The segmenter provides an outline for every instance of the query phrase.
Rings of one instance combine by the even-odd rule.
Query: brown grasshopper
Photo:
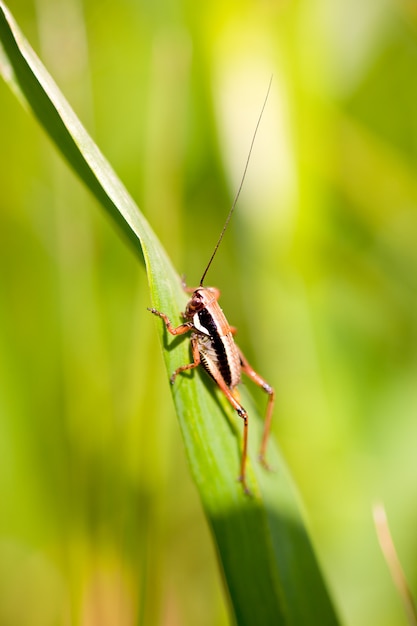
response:
[[[262,464],[267,468],[265,453],[270,430],[274,400],[274,390],[250,365],[233,339],[237,329],[230,326],[218,302],[220,291],[216,288],[203,286],[204,279],[219,247],[239,197],[246,174],[255,139],[270,90],[271,80],[255,130],[239,188],[211,257],[204,271],[198,288],[188,288],[183,281],[184,291],[192,294],[183,314],[185,322],[175,328],[167,315],[153,308],[148,309],[163,320],[169,333],[173,335],[181,335],[191,331],[191,343],[193,362],[176,368],[170,379],[172,385],[179,373],[196,368],[200,363],[223,393],[237,413],[243,420],[243,444],[239,479],[242,483],[245,492],[249,493],[246,480],[246,470],[248,431],[248,414],[237,398],[236,386],[241,382],[242,371],[269,395],[264,428],[259,457]]]

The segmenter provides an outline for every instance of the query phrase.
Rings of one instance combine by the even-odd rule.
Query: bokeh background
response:
[[[250,361],[277,389],[274,432],[296,482],[320,562],[344,624],[354,626],[407,624],[402,608],[376,540],[371,511],[376,500],[384,502],[399,555],[412,589],[417,590],[417,308],[417,8],[413,0],[276,0],[198,3],[161,0],[13,0],[10,6],[23,31],[151,223],[179,269],[192,285],[199,280],[239,183],[251,139],[271,74],[272,88],[243,191],[230,229],[207,279],[223,291],[222,303]],[[0,625],[5,626],[228,625],[227,603],[210,534],[189,476],[154,327],[144,271],[135,256],[3,82],[0,86]]]

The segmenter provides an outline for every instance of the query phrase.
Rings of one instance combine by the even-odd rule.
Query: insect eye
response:
[[[186,312],[188,315],[191,315],[205,307],[204,306],[204,304],[203,299],[201,295],[197,293],[194,293],[191,299],[188,303],[187,305]]]

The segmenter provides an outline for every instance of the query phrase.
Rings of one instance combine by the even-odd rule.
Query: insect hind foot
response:
[[[237,479],[237,481],[241,483],[243,488],[244,494],[247,496],[252,498],[253,496],[253,494],[249,488],[248,488],[245,477],[244,478],[241,474]]]
[[[275,469],[271,467],[267,461],[266,461],[265,457],[261,452],[258,456],[258,459],[263,468],[269,472],[275,472]]]

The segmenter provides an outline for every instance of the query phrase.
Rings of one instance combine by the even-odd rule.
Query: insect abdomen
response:
[[[194,324],[195,328],[203,334],[198,334],[198,344],[202,364],[208,373],[215,379],[218,371],[229,388],[233,389],[240,381],[240,360],[230,329],[225,334],[221,334],[222,328],[217,326],[214,317],[206,307],[196,314]]]

